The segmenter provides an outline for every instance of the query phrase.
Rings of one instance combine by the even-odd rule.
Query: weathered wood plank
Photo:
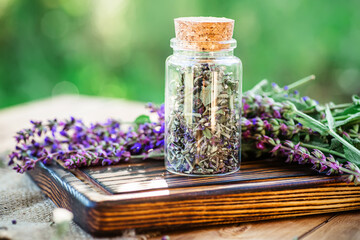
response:
[[[360,239],[360,216],[359,211],[353,211],[355,212],[344,213],[337,215],[328,222],[312,232],[311,232],[300,239],[307,240],[314,240],[312,239],[321,240],[337,240],[341,239],[352,240],[356,240]]]
[[[237,239],[238,240],[265,240],[294,239],[309,231],[311,229],[321,224],[329,219],[334,214],[325,214],[317,216],[304,217],[276,220],[257,222],[243,223],[237,224],[234,226],[213,227],[205,229],[179,230],[176,232],[163,232],[162,235],[169,235],[171,240],[207,240],[212,239],[233,240]],[[150,238],[150,240],[160,239],[155,237],[154,238]]]

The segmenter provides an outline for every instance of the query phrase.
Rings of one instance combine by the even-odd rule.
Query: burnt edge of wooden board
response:
[[[120,234],[123,229],[134,228],[143,230],[165,229],[190,225],[194,227],[271,219],[359,209],[360,207],[360,187],[339,183],[337,178],[319,176],[310,178],[309,180],[294,184],[291,179],[279,180],[277,184],[265,188],[251,186],[247,188],[243,188],[239,191],[239,184],[232,183],[227,185],[235,185],[235,187],[228,186],[225,188],[217,187],[213,191],[185,193],[177,192],[170,196],[165,194],[161,196],[159,190],[148,191],[144,196],[138,193],[128,194],[117,194],[113,195],[105,193],[87,181],[82,181],[70,172],[56,165],[49,166],[39,163],[35,169],[29,172],[30,176],[49,198],[58,206],[68,209],[74,213],[74,221],[80,225],[86,231],[97,236]],[[317,188],[309,190],[308,186],[316,184]],[[120,197],[122,195],[129,195],[128,198]]]

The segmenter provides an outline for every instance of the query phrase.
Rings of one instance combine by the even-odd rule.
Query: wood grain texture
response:
[[[341,239],[352,240],[356,240],[360,239],[360,218],[359,211],[356,211],[348,213],[344,213],[340,215],[337,215],[333,218],[329,222],[325,224],[320,228],[308,234],[302,239],[307,240],[315,239],[320,240],[337,240]]]
[[[273,240],[286,239],[291,240],[302,235],[303,233],[308,231],[314,227],[319,225],[328,220],[333,214],[324,214],[322,215],[301,217],[295,218],[266,221],[235,224],[235,226],[229,226],[213,227],[205,229],[187,230],[179,231],[168,234],[171,240],[207,240],[211,239],[234,240],[247,240],[251,239],[262,240]],[[158,240],[159,238],[153,238],[149,240]]]
[[[275,160],[251,161],[243,162],[241,170],[237,173],[221,177],[194,178],[175,175],[167,172],[164,168],[161,160],[147,160],[113,166],[88,168],[81,170],[76,170],[71,173],[65,170],[59,165],[47,166],[40,164],[37,170],[29,172],[32,178],[57,205],[73,211],[77,223],[89,232],[96,235],[118,234],[122,229],[135,228],[141,230],[168,229],[205,226],[272,219],[360,209],[360,187],[344,183],[340,183],[337,178],[317,175],[303,167],[286,165]]]

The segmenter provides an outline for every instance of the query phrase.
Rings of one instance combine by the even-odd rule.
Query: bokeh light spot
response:
[[[342,72],[337,80],[337,82],[339,86],[342,90],[343,91],[350,95],[353,94],[359,94],[360,92],[360,74],[359,70],[355,69],[348,69]]]
[[[52,90],[52,96],[60,95],[65,94],[79,95],[79,91],[76,85],[70,82],[66,81],[62,81],[62,82],[57,83]]]

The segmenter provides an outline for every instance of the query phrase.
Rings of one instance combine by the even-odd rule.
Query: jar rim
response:
[[[236,39],[232,39],[227,41],[190,41],[180,40],[176,38],[172,38],[170,41],[170,46],[175,50],[180,50],[201,51],[207,52],[218,51],[227,51],[235,49],[237,45]]]

